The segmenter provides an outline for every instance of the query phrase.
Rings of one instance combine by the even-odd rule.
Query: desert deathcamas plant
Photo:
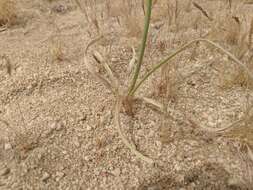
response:
[[[142,97],[136,97],[135,95],[137,91],[148,78],[163,65],[170,64],[170,60],[190,47],[196,45],[194,44],[202,42],[219,50],[223,54],[229,57],[232,61],[240,66],[245,72],[248,76],[250,80],[253,80],[253,74],[249,70],[244,63],[243,63],[237,58],[232,54],[223,48],[219,45],[207,39],[195,39],[185,44],[181,47],[176,50],[172,53],[166,58],[153,66],[153,68],[145,74],[143,78],[138,81],[144,56],[148,34],[151,16],[152,8],[152,0],[145,0],[146,9],[145,14],[144,30],[142,38],[140,51],[138,56],[137,63],[134,62],[135,58],[134,55],[130,62],[131,68],[134,64],[133,77],[130,81],[129,87],[126,92],[119,84],[118,79],[114,75],[108,64],[104,58],[97,52],[93,52],[93,56],[95,56],[97,61],[103,66],[107,74],[107,77],[102,76],[88,58],[87,48],[84,57],[84,62],[87,68],[90,73],[107,87],[114,94],[116,98],[115,115],[114,117],[118,132],[124,144],[138,157],[144,161],[153,164],[154,160],[144,155],[137,150],[135,145],[126,138],[121,129],[120,114],[122,107],[125,107],[125,110],[129,110],[128,113],[132,114],[131,108],[133,103],[133,99],[139,99],[143,101],[148,104],[151,104],[163,112],[164,108],[160,103],[154,100],[148,98]],[[203,127],[204,130],[210,130],[214,132],[218,132],[230,129],[233,125],[214,131],[214,129],[206,128]],[[92,40],[91,44],[88,44],[88,48],[92,44],[94,44],[94,40]],[[101,37],[97,38],[100,39]]]

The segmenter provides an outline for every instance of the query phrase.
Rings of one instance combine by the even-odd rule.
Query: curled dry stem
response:
[[[242,122],[243,122],[243,119],[240,119],[227,126],[217,129],[216,129],[209,127],[203,127],[198,125],[198,126],[201,130],[216,133],[222,133],[233,128],[237,126]],[[163,113],[165,108],[164,107],[161,103],[150,98],[144,97],[140,97],[138,98],[147,104],[148,104],[155,107],[158,110],[162,113]],[[167,108],[166,111],[177,115],[183,115],[180,112],[169,108]]]
[[[114,118],[116,127],[120,137],[124,144],[129,148],[131,152],[137,156],[137,157],[146,162],[150,164],[153,164],[154,162],[152,159],[144,155],[138,151],[133,143],[130,143],[124,135],[121,129],[120,118],[120,111],[122,103],[120,96],[118,96],[116,105],[115,110],[115,114]]]
[[[110,67],[98,51],[94,51],[93,54],[94,58],[103,66],[109,77],[109,79],[106,78],[99,73],[94,65],[90,63],[87,57],[88,57],[88,51],[91,46],[104,37],[103,35],[102,35],[97,38],[92,40],[87,45],[84,56],[84,63],[87,69],[94,77],[100,81],[101,81],[115,96],[119,88],[119,82],[117,78],[114,75]]]
[[[115,90],[112,85],[110,81],[106,78],[104,77],[100,74],[99,73],[97,70],[97,68],[89,62],[88,57],[87,59],[86,55],[84,55],[84,63],[87,69],[92,76],[97,79],[106,87],[114,94],[115,94]]]
[[[116,90],[117,90],[119,86],[119,82],[117,78],[114,75],[110,67],[107,63],[105,59],[103,57],[98,51],[94,51],[93,54],[93,55],[97,61],[101,64],[102,64],[102,65],[107,73],[108,76],[111,83],[111,86]]]

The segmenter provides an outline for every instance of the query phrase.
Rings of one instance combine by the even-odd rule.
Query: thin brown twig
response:
[[[198,11],[199,9],[201,13],[211,21],[213,20],[209,15],[206,10],[203,9],[200,5],[195,2],[192,2],[192,3],[196,9],[197,7]]]

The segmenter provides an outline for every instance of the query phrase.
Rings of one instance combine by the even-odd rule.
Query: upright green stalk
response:
[[[143,37],[142,36],[141,52],[139,54],[138,60],[134,75],[133,79],[130,86],[128,94],[129,96],[133,96],[133,90],[135,87],[140,71],[142,62],[143,62],[144,52],[145,52],[146,44],[148,33],[150,22],[151,14],[152,4],[152,0],[146,0],[147,10],[147,12],[145,16],[145,21]]]

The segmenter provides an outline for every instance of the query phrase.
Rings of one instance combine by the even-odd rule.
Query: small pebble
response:
[[[6,150],[8,150],[12,149],[12,145],[10,143],[6,143],[4,146],[5,151]]]
[[[110,172],[115,176],[119,176],[121,172],[119,168],[117,168],[112,171]]]
[[[118,60],[118,59],[114,57],[112,58],[111,59],[112,62],[117,62]]]
[[[45,172],[42,177],[41,180],[44,182],[48,180],[50,178],[50,174],[49,174],[46,172]]]
[[[85,161],[89,161],[90,159],[90,157],[89,156],[85,156],[84,159]]]
[[[93,128],[89,125],[86,126],[87,131],[89,131]]]
[[[50,128],[53,130],[60,131],[64,126],[63,122],[59,121],[55,121],[51,124]]]

